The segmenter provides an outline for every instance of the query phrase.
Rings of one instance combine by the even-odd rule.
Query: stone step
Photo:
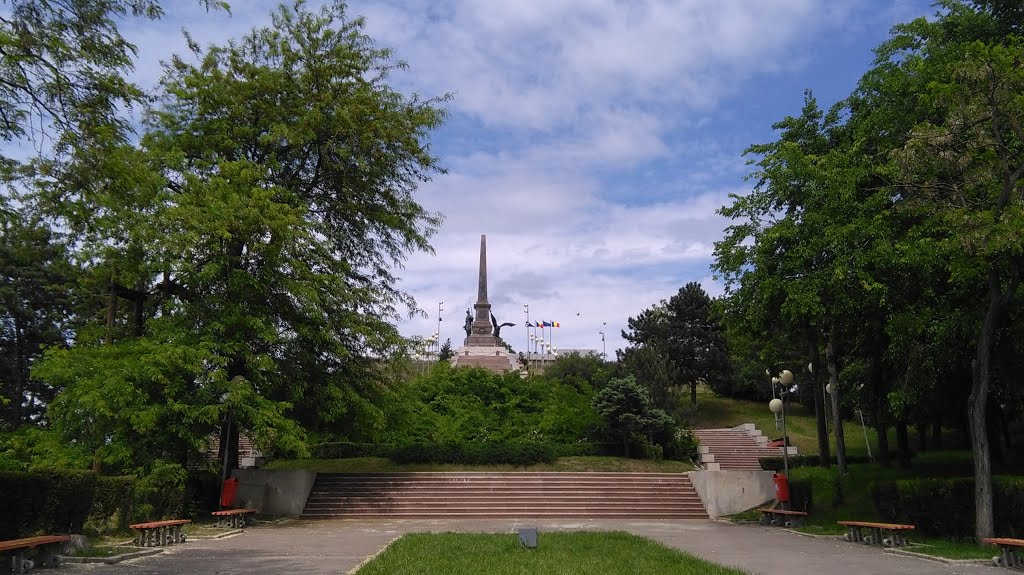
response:
[[[302,517],[310,518],[383,516],[390,517],[571,517],[707,518],[706,511],[685,474],[637,473],[453,472],[423,472],[419,473],[336,474],[318,474]]]

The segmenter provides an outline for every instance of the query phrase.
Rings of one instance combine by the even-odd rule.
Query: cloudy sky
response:
[[[530,318],[561,322],[553,337],[556,347],[602,349],[600,330],[606,331],[608,355],[624,345],[620,333],[629,317],[675,293],[685,282],[700,281],[713,296],[722,292],[709,271],[713,246],[727,223],[714,212],[734,193],[746,192],[744,147],[773,139],[771,124],[800,110],[803,89],[813,89],[824,107],[848,94],[872,59],[871,49],[885,39],[892,24],[933,12],[927,1],[890,0],[350,0],[349,13],[367,17],[367,32],[411,66],[393,77],[395,88],[428,96],[453,93],[450,122],[432,138],[432,146],[449,172],[419,190],[420,202],[447,218],[432,242],[437,253],[412,255],[400,276],[426,314],[400,326],[404,334],[426,336],[438,329],[438,302],[443,302],[441,337],[461,346],[464,311],[475,301],[479,237],[487,234],[490,300],[498,320],[518,323],[502,333],[518,351],[526,347],[523,304],[529,304]],[[165,20],[128,26],[126,33],[140,48],[138,79],[151,85],[160,74],[158,61],[186,49],[179,30],[186,29],[201,43],[220,42],[267,23],[275,2],[232,0],[232,14],[205,11],[184,0],[168,0]]]

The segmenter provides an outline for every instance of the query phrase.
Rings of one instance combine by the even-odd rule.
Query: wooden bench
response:
[[[1024,556],[1021,555],[1021,548],[1024,548],[1024,539],[1000,538],[984,538],[984,542],[999,546],[1002,555],[992,558],[995,565],[1013,569],[1024,570]]]
[[[139,531],[139,535],[136,540],[137,544],[142,547],[160,546],[173,544],[184,543],[187,537],[180,531],[183,525],[191,523],[191,520],[183,519],[176,519],[174,520],[164,520],[130,525],[131,528]]]
[[[246,508],[240,509],[231,509],[212,512],[213,516],[218,518],[217,527],[239,528],[244,527],[245,525],[257,511],[256,509]]]
[[[765,508],[758,509],[762,514],[760,521],[761,525],[783,525],[787,527],[796,527],[807,514],[806,512],[792,510]]]
[[[892,547],[901,547],[906,545],[907,541],[903,536],[903,532],[916,529],[914,525],[893,524],[872,522],[850,521],[838,521],[837,523],[847,527],[847,534],[843,537],[848,541]],[[869,530],[869,535],[863,536],[861,532],[861,528]]]
[[[63,535],[48,535],[31,537],[14,540],[0,541],[0,555],[11,559],[4,562],[10,569],[12,573],[20,575],[35,567],[57,567],[62,560],[58,554],[64,544],[71,540],[71,536]],[[35,548],[35,561],[26,559],[26,553]]]

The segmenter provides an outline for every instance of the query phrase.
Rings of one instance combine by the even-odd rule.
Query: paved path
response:
[[[161,554],[112,565],[68,565],[60,570],[70,575],[77,573],[92,575],[255,575],[265,573],[286,573],[290,575],[337,574],[350,572],[403,533],[428,531],[513,532],[521,526],[538,527],[542,546],[544,531],[581,530],[621,530],[647,537],[714,562],[734,567],[756,575],[790,575],[802,573],[824,573],[831,575],[891,574],[895,575],[1000,574],[991,567],[975,565],[950,565],[884,553],[878,548],[831,539],[803,537],[778,528],[749,525],[740,526],[705,520],[596,520],[592,521],[458,520],[338,520],[313,522],[295,521],[279,525],[250,528],[243,534],[224,539],[196,541],[170,548]]]

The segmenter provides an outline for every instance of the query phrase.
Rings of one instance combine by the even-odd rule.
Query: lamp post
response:
[[[606,356],[606,344],[605,333],[603,330],[598,332],[601,336],[602,344],[602,361],[607,361]]]
[[[785,398],[789,388],[792,384],[794,379],[793,373],[788,370],[783,370],[778,377],[772,377],[773,391],[775,385],[780,385],[779,396],[772,399],[769,403],[769,408],[772,413],[781,415],[783,435],[783,447],[784,473],[788,480],[789,467],[788,466],[788,436],[786,424],[785,409]]]
[[[440,353],[440,340],[441,328],[443,305],[444,301],[439,301],[438,306],[438,328],[436,334],[438,338],[438,357]]]

